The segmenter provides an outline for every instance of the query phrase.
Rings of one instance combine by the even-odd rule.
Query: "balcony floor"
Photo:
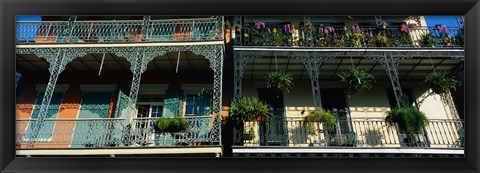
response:
[[[345,147],[232,147],[234,157],[464,157],[464,149],[442,148],[363,148],[357,147],[353,148]]]
[[[119,156],[121,157],[126,156],[147,156],[145,155],[158,156],[163,155],[170,156],[176,156],[180,155],[184,156],[207,155],[211,155],[219,157],[223,154],[223,150],[221,146],[212,146],[200,147],[174,147],[152,148],[107,148],[85,149],[16,149],[16,156],[25,156],[29,157],[38,156],[108,156],[112,157]]]

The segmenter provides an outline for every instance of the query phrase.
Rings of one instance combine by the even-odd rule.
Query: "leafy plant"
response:
[[[241,98],[234,100],[231,104],[231,106],[229,110],[230,119],[239,124],[245,121],[251,121],[259,119],[265,121],[263,120],[268,119],[273,115],[268,104],[259,100],[258,98],[242,97]]]
[[[284,91],[287,93],[289,93],[290,89],[294,86],[293,81],[292,75],[288,74],[284,72],[279,72],[275,71],[267,74],[265,77],[267,84],[267,88],[272,88],[276,89],[276,91],[280,92]]]
[[[307,127],[311,127],[311,123],[314,122],[320,122],[323,124],[324,128],[324,130],[330,132],[334,130],[335,129],[336,119],[334,115],[332,113],[324,111],[320,109],[316,109],[318,110],[311,111],[310,114],[305,117],[305,121]]]
[[[343,72],[342,74],[337,75],[341,78],[341,82],[344,83],[344,84],[346,88],[349,93],[360,93],[364,91],[365,89],[369,89],[372,88],[372,85],[375,81],[374,76],[364,70],[353,68],[347,73]]]
[[[387,122],[389,126],[393,126],[396,122],[397,123],[400,129],[405,130],[408,136],[409,135],[419,134],[422,132],[422,128],[427,125],[428,121],[427,118],[424,113],[418,110],[417,108],[411,106],[409,107],[399,107],[395,108],[390,111],[387,112],[387,116],[385,117],[385,121]]]
[[[428,85],[429,84],[434,93],[438,94],[442,94],[447,92],[449,90],[455,90],[457,86],[461,84],[460,81],[456,80],[453,73],[446,71],[439,71],[437,72],[433,72],[427,75],[426,74],[425,81]]]
[[[184,118],[180,117],[175,117],[171,118],[167,117],[162,117],[155,120],[154,123],[155,130],[158,132],[170,132],[168,133],[174,132],[178,132],[186,130],[188,128],[189,124]]]
[[[426,47],[433,46],[436,44],[436,40],[434,36],[430,33],[428,33],[426,34],[421,36],[420,40],[420,44],[422,47]]]

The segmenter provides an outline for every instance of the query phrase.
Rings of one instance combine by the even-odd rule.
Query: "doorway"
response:
[[[275,90],[264,88],[257,88],[259,100],[263,101],[270,106],[270,110],[272,111],[273,115],[270,119],[270,121],[265,123],[259,123],[259,128],[260,146],[283,146],[287,145],[287,133],[285,125],[285,120],[284,100],[283,93],[276,92]]]

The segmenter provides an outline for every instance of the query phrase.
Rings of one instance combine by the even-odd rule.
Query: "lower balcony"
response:
[[[463,122],[461,120],[441,119],[430,119],[428,125],[424,127],[422,134],[408,135],[399,130],[397,126],[390,126],[385,122],[383,118],[362,118],[340,119],[336,120],[336,126],[334,132],[325,132],[322,123],[318,122],[305,122],[303,118],[276,118],[266,122],[244,122],[242,126],[237,126],[234,130],[234,143],[233,152],[236,157],[273,155],[282,156],[297,154],[332,154],[345,154],[345,156],[356,154],[426,154],[445,154],[451,156],[458,154],[462,155],[464,146]]]
[[[220,156],[222,152],[220,145],[219,128],[217,119],[212,116],[197,116],[193,117],[185,117],[190,126],[186,131],[171,133],[160,133],[156,131],[153,125],[155,119],[151,118],[135,118],[130,122],[124,119],[115,118],[101,119],[103,118],[91,119],[45,119],[35,139],[27,136],[32,132],[29,127],[34,125],[35,119],[21,120],[17,120],[16,144],[17,148],[17,155],[24,155],[28,156],[37,155],[107,155],[111,156],[118,155],[182,155],[191,154]]]

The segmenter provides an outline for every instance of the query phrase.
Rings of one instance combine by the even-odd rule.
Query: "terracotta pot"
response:
[[[313,25],[309,24],[307,26],[307,30],[312,30],[313,29]]]
[[[264,122],[264,116],[257,116],[256,120],[258,121],[256,122]]]

